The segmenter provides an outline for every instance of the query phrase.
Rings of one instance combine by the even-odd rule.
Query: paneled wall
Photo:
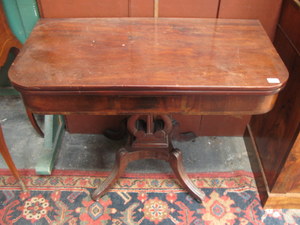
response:
[[[220,0],[221,4],[219,9],[218,16],[220,18],[243,19],[259,19],[270,38],[273,40],[275,32],[281,6],[281,0]]]
[[[182,17],[205,18],[216,18],[259,19],[269,36],[273,39],[274,34],[282,0],[199,0],[37,0],[39,5],[41,17],[48,18],[84,17],[154,17],[154,2],[157,1],[158,5],[157,9],[159,17]]]
[[[159,6],[158,13],[159,17],[192,17],[199,18],[197,17],[208,18],[216,18],[217,16],[218,8],[219,4],[219,0],[159,0]]]
[[[152,17],[156,14],[160,17],[174,17],[213,18],[228,18],[251,19],[259,19],[271,39],[273,39],[275,29],[282,0],[193,0],[38,0],[38,3],[41,17],[48,18],[88,17]],[[223,136],[242,136],[247,124],[250,120],[250,116],[198,116],[174,115],[174,118],[179,122],[179,133],[193,131],[196,135]],[[73,115],[66,117],[68,130],[74,133],[100,133],[108,127],[117,128],[115,121],[119,121],[123,117],[108,117],[102,118],[98,116],[91,116]]]

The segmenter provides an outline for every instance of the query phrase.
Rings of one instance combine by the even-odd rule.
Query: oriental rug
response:
[[[269,210],[263,210],[259,200],[253,174],[245,171],[237,171],[229,173],[211,173],[189,174],[195,184],[205,192],[207,197],[201,204],[194,200],[177,184],[172,175],[160,174],[127,174],[119,180],[109,193],[104,196],[97,202],[91,201],[90,194],[105,178],[108,173],[71,171],[53,171],[52,176],[37,176],[31,171],[21,171],[22,179],[27,187],[28,192],[22,192],[14,178],[10,175],[9,171],[1,170],[0,175],[0,224],[20,224],[24,225],[31,224],[68,224],[127,225],[143,225],[170,224],[187,225],[192,224],[196,225],[205,224],[215,225],[228,224],[300,224],[300,211],[291,209]]]

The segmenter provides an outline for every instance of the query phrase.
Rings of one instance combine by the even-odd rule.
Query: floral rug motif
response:
[[[97,185],[105,179],[108,173],[69,171],[54,171],[51,176],[35,176],[32,171],[22,171],[22,179],[28,188],[28,192],[22,192],[14,178],[10,175],[8,171],[2,170],[0,174],[0,224],[42,224],[66,224],[73,225],[77,224],[88,225],[92,224],[103,225],[145,225],[170,224],[187,225],[191,224],[198,225],[207,224],[211,225],[232,224],[264,224],[277,225],[300,224],[300,210],[287,209],[273,210],[263,210],[258,197],[253,174],[245,171],[237,171],[230,173],[211,173],[189,174],[194,183],[206,193],[206,198],[201,205],[191,197],[177,184],[172,175],[154,174],[127,174],[117,182],[110,192],[103,197],[97,202],[91,200],[90,195]]]

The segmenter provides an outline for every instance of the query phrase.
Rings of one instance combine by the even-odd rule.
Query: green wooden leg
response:
[[[56,154],[59,147],[61,143],[63,135],[64,135],[64,130],[65,123],[62,115],[45,115],[44,142],[44,146],[41,154],[42,154],[35,168],[37,174],[44,175],[51,175],[51,171],[52,171]]]

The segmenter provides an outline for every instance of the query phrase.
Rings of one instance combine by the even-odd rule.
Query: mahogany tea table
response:
[[[172,129],[171,114],[176,113],[202,115],[212,114],[219,115],[248,115],[265,113],[272,109],[278,93],[284,86],[289,76],[286,69],[259,22],[254,20],[191,19],[165,18],[84,18],[80,19],[43,19],[39,21],[16,59],[9,72],[10,79],[15,88],[21,93],[25,106],[34,113],[43,114],[59,114],[128,115],[127,127],[131,135],[127,144],[117,152],[115,166],[111,174],[92,194],[94,201],[105,194],[123,172],[130,161],[146,158],[162,159],[169,162],[179,182],[192,196],[201,201],[206,195],[196,187],[188,177],[182,164],[181,151],[172,147],[170,136]]]

